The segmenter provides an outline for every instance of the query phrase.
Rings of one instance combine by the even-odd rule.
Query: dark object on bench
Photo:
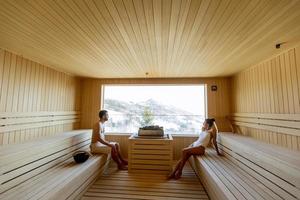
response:
[[[83,151],[89,152],[89,148],[92,132],[91,130],[75,130],[58,134],[54,136],[49,136],[20,144],[14,144],[0,147],[0,200],[31,200],[35,199],[44,200],[54,199],[61,200],[74,200],[80,199],[85,190],[99,177],[108,165],[110,159],[110,155],[101,154],[97,155],[92,155],[83,163],[79,164],[75,164],[73,156],[74,152]]]
[[[76,151],[73,155],[73,157],[76,163],[82,163],[84,162],[89,158],[90,154],[86,151]]]

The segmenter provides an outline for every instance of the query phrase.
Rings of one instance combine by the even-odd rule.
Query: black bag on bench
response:
[[[86,161],[89,157],[90,156],[89,152],[85,151],[76,151],[73,155],[73,157],[76,163],[82,163]]]

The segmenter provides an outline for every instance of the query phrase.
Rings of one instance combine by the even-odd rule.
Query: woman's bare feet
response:
[[[179,169],[175,174],[174,178],[177,180],[178,179],[182,176],[182,173]]]
[[[174,170],[168,175],[167,180],[169,180],[175,177],[176,170]]]
[[[169,174],[167,178],[167,180],[173,179],[175,176],[175,172],[173,172]]]

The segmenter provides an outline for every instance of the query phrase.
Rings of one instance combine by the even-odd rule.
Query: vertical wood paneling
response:
[[[285,114],[300,114],[300,47],[299,45],[285,52],[284,52],[277,56],[253,66],[252,67],[233,76],[231,80],[232,94],[232,113],[262,113]],[[277,144],[292,149],[296,149],[300,150],[300,137],[298,136],[262,130],[257,130],[253,128],[240,127],[241,133],[246,134],[269,143]]]
[[[56,71],[45,66],[4,50],[0,49],[0,112],[28,112],[51,111],[80,111],[80,79],[73,77],[61,72]],[[50,135],[67,130],[71,130],[79,127],[79,123],[64,124],[23,130],[21,130],[0,133],[0,144],[8,144],[17,143],[43,136]]]

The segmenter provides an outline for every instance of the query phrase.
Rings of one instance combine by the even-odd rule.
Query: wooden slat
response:
[[[76,137],[81,137],[83,133],[83,135],[91,135],[91,129],[84,129],[80,130],[77,130],[65,132],[60,133],[60,135],[50,136],[48,136],[42,139],[38,139],[30,141],[25,142],[21,144],[14,144],[3,146],[0,147],[1,151],[0,152],[1,157],[6,157],[7,158],[13,155],[13,153],[17,153],[17,154],[21,151],[28,151],[28,150],[36,148],[35,146],[49,145],[51,142],[55,141],[64,140],[65,138]]]
[[[172,143],[173,139],[169,133],[168,137],[163,139],[157,139],[135,138],[133,134],[129,139],[128,148],[128,168],[129,172],[135,173],[140,170],[150,173],[157,170],[157,173],[164,173],[162,172],[168,173],[172,169],[173,155],[173,147]]]
[[[202,181],[204,181],[204,185],[209,194],[212,199],[266,199],[296,199],[297,188],[289,188],[285,182],[280,182],[280,179],[274,180],[278,177],[269,178],[268,171],[262,172],[259,168],[255,167],[255,164],[251,162],[247,162],[243,157],[233,153],[230,149],[224,149],[225,157],[216,156],[214,150],[207,149],[207,155],[202,157],[196,157],[189,159],[193,167],[196,171]]]
[[[195,157],[190,157],[190,162],[195,171],[204,185],[211,199],[226,199],[224,198],[231,199],[237,199],[231,192],[224,184],[221,180],[214,172],[209,166],[207,163],[202,160],[199,160]]]
[[[21,124],[35,123],[39,122],[56,121],[60,121],[72,119],[76,119],[80,117],[75,115],[71,115],[69,116],[59,116],[41,117],[31,117],[21,118],[17,118],[1,119],[0,122],[1,126],[5,126]]]
[[[48,141],[47,138],[41,141],[37,141],[35,147],[30,149],[30,145],[25,144],[16,146],[15,147],[13,152],[4,154],[1,155],[1,172],[0,181],[2,185],[0,193],[14,186],[19,184],[33,176],[42,172],[50,168],[63,161],[63,159],[72,157],[72,153],[80,149],[87,149],[90,143],[90,132],[80,132],[76,134],[72,134],[64,135],[69,138],[61,138],[57,137],[57,139]],[[25,147],[29,148],[27,152]],[[9,162],[5,162],[6,159]],[[6,150],[4,147],[2,149]]]
[[[300,161],[298,152],[294,152],[277,147],[273,145],[268,145],[254,141],[247,137],[243,138],[244,136],[231,135],[227,134],[222,134],[220,138],[220,144],[242,156],[246,159],[263,169],[269,171],[264,173],[266,176],[273,176],[269,172],[280,178],[284,180],[284,183],[280,180],[273,181],[279,184],[283,184],[286,182],[296,187],[300,190],[300,170],[299,165]]]
[[[281,120],[292,121],[300,121],[300,114],[281,114],[263,113],[233,113],[232,116],[239,117],[250,118],[267,119]]]
[[[246,171],[252,176],[259,180],[261,183],[265,185],[269,188],[276,194],[279,196],[284,199],[296,199],[298,198],[294,195],[300,192],[296,188],[284,183],[285,182],[276,183],[281,179],[277,179],[278,177],[269,178],[272,176],[266,171],[263,171],[263,169],[259,169],[259,167],[256,167],[255,164],[250,164],[252,163],[248,162],[241,157],[238,156],[240,155],[234,154],[233,157],[229,156],[233,154],[227,154],[227,151],[225,151],[228,158],[230,158],[233,162],[244,170],[248,170]],[[265,178],[264,174],[265,175],[267,176]],[[245,162],[245,164],[242,163]]]
[[[41,157],[39,160],[31,161],[33,162],[28,164],[28,163],[24,166],[19,167],[21,168],[12,168],[12,171],[6,172],[5,174],[1,175],[0,181],[2,183],[10,181],[21,176],[25,173],[27,173],[40,167],[51,162],[52,162],[52,165],[54,165],[56,161],[56,159],[69,154],[71,157],[70,153],[72,152],[72,153],[81,148],[88,149],[89,143],[89,141],[85,142],[84,142],[74,145],[71,146],[62,151],[56,153],[50,156]]]
[[[45,66],[27,59],[14,53],[1,49],[0,60],[1,83],[0,86],[0,145],[15,144],[20,143],[40,137],[52,135],[57,133],[74,129],[73,127],[78,126],[80,121],[80,90],[79,79],[61,72],[58,72]],[[64,81],[68,78],[69,82]]]
[[[246,134],[260,140],[270,143],[286,147],[295,150],[299,150],[300,130],[300,122],[299,81],[299,64],[300,56],[299,52],[300,46],[296,43],[295,46],[268,59],[253,65],[248,69],[236,74],[232,78],[232,109],[233,120],[238,133],[242,134]],[[247,79],[251,79],[251,83],[246,82]]]
[[[9,159],[15,159],[8,163],[1,162],[1,171],[6,169],[5,173],[1,174],[0,178],[1,182],[1,187],[0,191],[1,199],[52,199],[56,198],[61,199],[66,199],[73,195],[74,191],[78,194],[72,197],[78,198],[86,188],[88,186],[95,180],[95,177],[102,173],[107,162],[107,156],[103,155],[98,156],[96,155],[92,156],[89,160],[82,164],[75,164],[72,155],[76,150],[88,150],[89,148],[91,133],[90,135],[90,130],[65,133],[60,136],[50,137],[39,140],[17,145],[14,147],[0,147],[7,153],[0,156],[3,161],[3,156],[8,156]],[[20,166],[16,165],[16,163],[20,163],[21,161],[25,163]],[[32,144],[36,144],[34,148],[30,148]],[[27,152],[32,154],[34,156],[26,155]]]
[[[0,118],[4,118],[2,119],[9,118],[16,118],[33,117],[51,116],[64,116],[69,115],[80,114],[80,112],[76,111],[53,111],[55,112],[47,111],[48,112],[42,111],[44,112],[0,112]]]
[[[90,187],[84,195],[82,199],[97,198],[106,199],[104,198],[133,199],[209,199],[202,185],[197,178],[191,168],[187,165],[183,172],[182,179],[176,180],[166,180],[166,175],[153,174],[143,173],[145,172],[137,173],[129,173],[126,171],[118,171],[115,169],[115,165],[111,165],[110,169],[108,170],[107,174],[103,175]]]
[[[11,188],[15,188],[14,187],[19,185],[22,187],[24,187],[23,183],[26,181],[31,181],[32,177],[34,177],[39,174],[47,173],[49,169],[50,169],[56,166],[60,167],[60,164],[69,159],[73,159],[71,155],[69,154],[65,155],[64,155],[54,160],[56,162],[50,162],[35,169],[26,173],[26,172],[21,176],[14,179],[9,180],[9,181],[4,183],[0,191],[2,193],[6,191],[11,191]],[[87,151],[89,148],[86,146],[79,146],[78,148],[71,152],[72,153],[73,153],[77,150],[83,150]],[[33,187],[32,189],[28,189],[28,191],[34,191]]]
[[[259,129],[260,131],[264,130],[271,131],[279,133],[284,133],[284,137],[288,137],[286,136],[289,135],[299,136],[299,131],[298,129],[290,128],[280,127],[268,125],[259,124],[243,122],[237,122],[239,121],[235,122],[234,122],[237,126],[250,127],[250,128]],[[263,135],[266,136],[266,134]],[[296,122],[295,124],[297,124]]]
[[[144,72],[149,72],[148,77],[181,77],[228,76],[281,51],[299,42],[299,31],[298,27],[299,15],[298,10],[300,5],[298,1],[219,1],[215,0],[203,1],[166,1],[162,0],[136,1],[73,1],[69,0],[60,2],[38,1],[5,1],[1,3],[0,17],[1,37],[0,43],[2,48],[8,49],[35,61],[80,76],[116,78],[123,77],[147,77]],[[279,49],[272,48],[276,42],[288,41]],[[59,84],[50,89],[52,93]],[[56,101],[52,101],[52,105],[58,105]],[[267,77],[265,72],[260,78]],[[36,73],[36,68],[31,70]]]
[[[58,125],[63,124],[65,124],[78,122],[81,120],[74,118],[76,119],[72,119],[72,118],[70,119],[53,121],[52,119],[51,121],[45,120],[45,122],[39,122],[27,124],[18,125],[10,126],[4,126],[0,127],[0,131],[3,133],[13,131],[19,130],[23,130],[35,128],[46,127]],[[44,121],[43,119],[42,121]]]
[[[220,162],[218,164],[225,169],[235,177],[235,179],[242,183],[253,196],[258,199],[272,199],[270,198],[277,199],[281,199],[280,197],[275,194],[268,188],[253,177],[248,174],[247,172],[240,168],[229,160],[227,159],[219,159]],[[217,159],[215,155],[211,154],[215,160],[216,159]]]
[[[101,167],[105,162],[104,158],[100,156],[94,156],[88,160],[88,161],[81,165],[74,166],[72,159],[66,159],[60,164],[56,166],[52,169],[48,170],[25,182],[23,182],[28,184],[23,184],[18,186],[11,191],[9,191],[3,194],[3,199],[19,198],[26,199],[45,199],[52,198],[56,197],[60,199],[64,199],[71,195],[73,190],[72,187],[77,188],[79,183],[80,183],[89,177],[89,175],[84,173],[95,173],[98,175],[104,169]],[[69,187],[68,192],[61,190],[65,187]],[[91,170],[85,170],[89,168]]]
[[[86,179],[90,176],[95,173],[98,174],[102,171],[103,171],[103,167],[106,161],[106,155],[100,156],[100,158],[96,155],[97,156],[93,156],[87,161],[89,162],[84,162],[85,166],[78,166],[80,165],[74,166],[73,164],[73,169],[71,170],[67,168],[60,169],[60,171],[63,171],[64,176],[59,176],[57,173],[57,177],[55,180],[52,176],[50,179],[53,180],[51,184],[50,181],[46,181],[47,186],[47,190],[41,190],[32,197],[32,196],[28,197],[31,199],[43,199],[41,198],[48,199],[53,198],[64,199],[71,195],[76,188],[81,184],[82,184],[82,181]]]

